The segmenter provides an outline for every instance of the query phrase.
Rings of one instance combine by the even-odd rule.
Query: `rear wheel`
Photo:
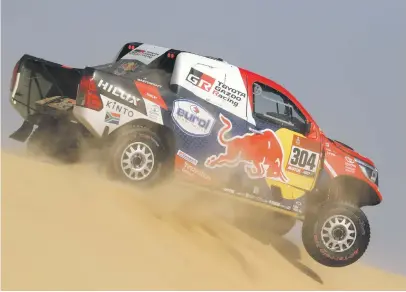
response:
[[[151,131],[145,128],[132,128],[121,132],[115,138],[113,143],[111,146],[110,163],[114,176],[138,186],[152,186],[159,182],[164,169],[164,145],[159,137]]]
[[[328,202],[321,206],[321,211],[317,214],[308,214],[305,219],[302,230],[302,238],[305,249],[313,259],[323,265],[331,267],[341,267],[349,265],[357,261],[365,252],[368,246],[370,238],[370,227],[365,213],[355,205],[344,202]]]

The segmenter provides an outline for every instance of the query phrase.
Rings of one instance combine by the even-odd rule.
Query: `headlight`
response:
[[[356,158],[355,159],[355,160],[358,164],[359,165],[361,170],[366,177],[370,180],[377,185],[378,185],[378,170],[374,167],[363,161]]]

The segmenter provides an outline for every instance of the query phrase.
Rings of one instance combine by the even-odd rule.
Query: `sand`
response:
[[[1,232],[1,289],[6,290],[180,290],[244,290],[248,289],[287,290],[375,290],[379,289],[406,290],[406,278],[368,267],[359,262],[344,268],[328,268],[317,263],[306,254],[300,242],[293,242],[283,237],[271,236],[261,224],[253,223],[241,215],[251,211],[252,218],[258,213],[229,198],[192,190],[177,183],[171,183],[155,191],[142,191],[121,183],[109,181],[93,164],[61,165],[53,162],[3,151],[1,155],[2,177]]]

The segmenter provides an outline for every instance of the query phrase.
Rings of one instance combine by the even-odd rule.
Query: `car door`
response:
[[[252,98],[252,113],[255,125],[249,125],[250,131],[260,133],[274,133],[268,137],[273,137],[267,147],[261,149],[267,149],[263,154],[265,163],[268,168],[267,170],[266,181],[269,187],[275,189],[280,193],[280,197],[290,201],[299,198],[307,191],[311,190],[315,183],[320,166],[321,144],[319,140],[310,138],[314,134],[309,131],[308,119],[288,97],[279,90],[278,86],[264,80],[257,80],[252,78],[248,84],[251,86],[249,92]]]

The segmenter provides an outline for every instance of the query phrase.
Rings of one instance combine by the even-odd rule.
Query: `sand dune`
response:
[[[99,173],[94,165],[83,165],[65,166],[1,151],[2,170],[2,256],[1,285],[4,290],[90,290],[189,289],[256,289],[303,290],[406,289],[406,278],[370,268],[358,263],[346,268],[333,269],[321,266],[308,257],[299,243],[294,243],[284,238],[271,237],[260,225],[247,221],[245,215],[251,210],[230,199],[196,192],[174,183],[153,192],[140,192],[131,187],[107,180],[103,173]]]

